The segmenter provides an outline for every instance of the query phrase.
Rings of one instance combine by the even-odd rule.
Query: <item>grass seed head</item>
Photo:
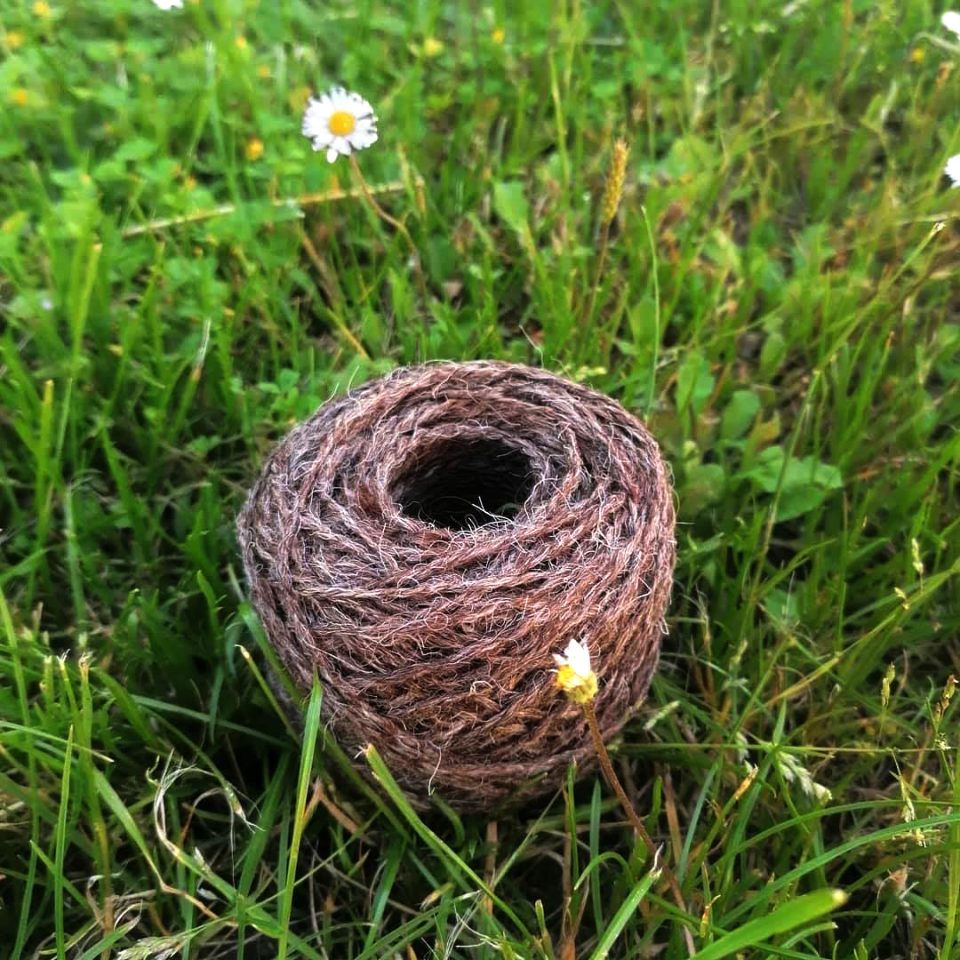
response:
[[[610,223],[616,215],[621,200],[626,171],[626,167],[629,154],[629,148],[625,140],[621,138],[615,142],[602,200],[601,211],[601,223],[605,225]]]

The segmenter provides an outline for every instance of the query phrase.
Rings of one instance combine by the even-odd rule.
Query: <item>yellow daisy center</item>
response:
[[[355,130],[356,126],[356,117],[350,112],[342,111],[335,111],[330,117],[328,124],[329,131],[336,136],[347,136]]]
[[[598,692],[598,682],[595,674],[591,671],[586,675],[581,674],[568,664],[562,664],[556,672],[556,683],[569,699],[578,704],[585,704],[594,699]]]

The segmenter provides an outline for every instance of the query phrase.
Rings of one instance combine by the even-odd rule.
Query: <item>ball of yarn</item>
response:
[[[581,708],[568,701],[556,685],[554,656],[573,638],[587,644],[600,686],[594,705],[604,738],[613,737],[645,695],[657,663],[675,557],[673,491],[657,444],[643,424],[607,396],[549,373],[524,366],[485,361],[404,367],[325,404],[274,448],[239,517],[239,537],[253,602],[279,659],[297,687],[308,693],[316,676],[323,686],[322,718],[351,756],[372,742],[412,799],[422,805],[433,791],[459,810],[485,809],[556,786],[573,760],[588,768],[594,755]]]

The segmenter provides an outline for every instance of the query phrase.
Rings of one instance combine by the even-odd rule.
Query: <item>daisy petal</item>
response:
[[[960,13],[952,10],[945,11],[941,18],[941,24],[948,30],[960,37]]]
[[[951,179],[953,188],[960,187],[960,154],[950,156],[945,165],[944,170],[945,175]]]
[[[371,104],[356,92],[349,92],[340,86],[335,86],[318,96],[309,98],[302,120],[301,129],[304,136],[310,139],[314,150],[325,150],[328,161],[332,163],[340,156],[348,156],[355,151],[365,149],[378,140],[377,118]]]

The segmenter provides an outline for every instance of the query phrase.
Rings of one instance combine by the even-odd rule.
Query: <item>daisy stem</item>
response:
[[[659,852],[657,848],[632,804],[614,768],[602,736],[593,703],[589,701],[582,705],[592,740],[604,777],[615,793],[631,825],[646,847],[654,863],[658,862]],[[687,914],[687,909],[680,886],[673,872],[661,860],[660,867],[663,876],[667,881],[677,905],[683,913]],[[692,957],[696,951],[692,936],[688,928],[684,925],[683,930],[688,950]]]
[[[349,154],[349,160],[354,174],[366,200],[376,215],[402,235],[410,250],[419,291],[422,299],[426,302],[426,289],[420,261],[419,251],[412,237],[404,223],[391,215],[379,204],[367,184],[354,154]]]

